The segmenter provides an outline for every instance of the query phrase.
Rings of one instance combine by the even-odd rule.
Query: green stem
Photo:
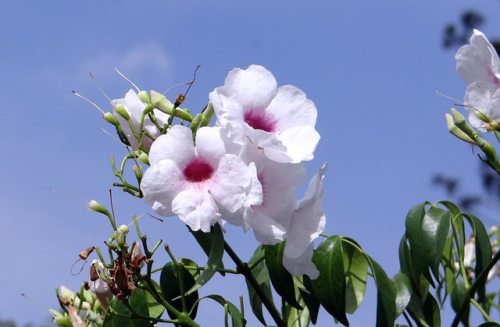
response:
[[[493,321],[489,315],[487,314],[481,306],[475,299],[471,298],[470,300],[473,305],[478,309],[478,311],[482,314],[486,321],[490,322]]]
[[[278,327],[287,327],[280,314],[274,305],[266,295],[252,274],[247,263],[242,262],[241,260],[228,244],[224,241],[224,248],[226,252],[236,265],[237,267],[237,271],[243,275],[254,289],[256,293],[259,297]]]

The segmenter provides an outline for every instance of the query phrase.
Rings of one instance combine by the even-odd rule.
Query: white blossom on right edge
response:
[[[457,62],[456,67],[457,73],[468,85],[464,99],[464,103],[468,111],[468,116],[470,124],[475,128],[484,132],[492,130],[489,121],[500,122],[500,62],[499,57],[495,49],[482,32],[475,29],[470,39],[470,44],[460,47],[455,56]]]
[[[229,72],[224,85],[215,89],[209,96],[217,116],[217,124],[221,126],[232,140],[242,146],[247,138],[257,147],[263,149],[266,156],[272,160],[283,163],[297,163],[313,159],[313,154],[320,137],[315,128],[317,113],[314,103],[306,97],[303,91],[292,85],[286,85],[278,88],[276,80],[270,71],[259,65],[250,65],[247,70],[236,68]]]
[[[319,276],[319,272],[312,261],[314,244],[314,240],[324,231],[326,220],[324,212],[321,206],[323,198],[323,191],[322,180],[327,167],[326,162],[318,171],[309,183],[308,188],[303,198],[297,202],[297,207],[292,217],[291,222],[286,237],[287,241],[285,246],[283,263],[285,268],[294,276],[298,276],[306,273],[312,280]]]

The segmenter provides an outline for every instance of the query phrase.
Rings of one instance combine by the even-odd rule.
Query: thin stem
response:
[[[238,270],[247,280],[253,288],[270,314],[273,319],[278,327],[286,327],[286,323],[282,319],[280,314],[274,305],[269,299],[264,292],[252,274],[247,263],[242,262],[241,260],[228,244],[224,241],[224,248],[226,252],[236,265]]]
[[[486,321],[490,322],[493,321],[490,316],[486,313],[482,307],[475,299],[471,298],[470,300],[472,304],[476,307],[481,314],[482,314]]]

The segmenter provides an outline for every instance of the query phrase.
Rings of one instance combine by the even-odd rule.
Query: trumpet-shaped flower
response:
[[[306,274],[313,279],[319,277],[319,272],[312,262],[314,240],[324,231],[326,220],[325,215],[321,207],[323,196],[322,180],[327,167],[326,163],[310,181],[306,192],[303,198],[297,202],[297,206],[295,211],[292,216],[289,228],[286,235],[287,241],[284,252],[284,266],[291,274],[297,276],[302,274]]]
[[[319,273],[312,262],[313,244],[314,239],[325,229],[325,215],[321,208],[321,204],[323,196],[322,180],[326,166],[320,169],[310,182],[304,198],[297,202],[295,191],[302,183],[306,175],[306,170],[303,163],[296,164],[275,162],[265,156],[262,149],[257,149],[251,142],[246,141],[239,156],[245,161],[255,165],[257,170],[257,177],[262,188],[263,200],[259,203],[248,203],[233,215],[223,214],[222,218],[232,223],[241,219],[245,231],[252,228],[256,238],[260,243],[271,245],[286,240],[284,259],[285,268],[291,273],[296,276],[307,274],[312,278],[316,278]]]
[[[117,119],[128,141],[133,149],[138,150],[139,142],[135,135],[140,135],[141,131],[141,122],[143,113],[147,106],[139,97],[135,91],[131,89],[126,94],[124,98],[111,100],[111,104],[115,109],[118,104],[122,105],[130,117],[131,124],[134,130],[131,127],[127,120],[115,110],[113,114]],[[148,116],[145,116],[143,126],[144,132],[155,138],[159,136],[160,132],[157,127]],[[169,115],[164,113],[157,109],[153,110],[153,112],[160,127],[163,127],[169,118]],[[150,137],[143,133],[142,138],[142,142],[145,148],[149,149],[153,141]]]
[[[475,29],[470,39],[470,44],[460,47],[455,56],[457,63],[456,68],[459,75],[468,84],[464,101],[468,111],[469,121],[471,125],[481,131],[490,131],[492,128],[491,123],[500,121],[500,62],[499,57],[495,49],[483,33]]]
[[[252,65],[245,70],[237,68],[228,73],[224,86],[216,88],[209,96],[218,119],[217,122],[236,143],[243,145],[247,136],[255,146],[263,149],[266,156],[275,161],[285,163],[296,163],[313,158],[313,153],[320,138],[315,128],[317,112],[315,105],[300,89],[290,85],[283,86],[278,88],[276,80],[272,74],[262,66]]]
[[[154,211],[163,216],[171,216],[176,215],[193,230],[210,231],[210,227],[220,219],[219,206],[232,213],[241,208],[245,202],[252,179],[252,170],[239,157],[233,154],[227,154],[220,133],[220,129],[216,127],[203,127],[196,132],[196,147],[193,143],[193,137],[190,128],[178,125],[171,128],[166,135],[160,136],[152,145],[149,156],[150,166],[145,173],[141,183],[141,189],[144,195],[144,201],[151,205]]]

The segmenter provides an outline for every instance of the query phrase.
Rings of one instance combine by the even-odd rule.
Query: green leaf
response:
[[[286,321],[288,326],[306,327],[309,326],[310,320],[310,316],[309,311],[299,293],[298,295],[297,302],[301,307],[305,308],[302,310],[292,307],[289,303],[285,303],[283,310],[284,321]]]
[[[452,308],[455,312],[459,311],[464,301],[468,301],[464,281],[461,279],[457,279],[452,290],[450,294],[450,300]],[[461,318],[461,321],[464,326],[469,326],[470,304],[470,302]]]
[[[303,275],[303,284],[304,290],[302,287],[298,287],[301,296],[309,311],[310,318],[312,323],[316,325],[317,317],[319,312],[320,304],[314,293],[311,279],[307,275]]]
[[[343,261],[346,279],[346,312],[352,315],[361,304],[364,298],[367,283],[368,269],[368,263],[364,254],[359,250],[359,246],[354,240],[345,237],[342,242],[343,252]],[[358,246],[358,247],[354,246],[352,243]]]
[[[411,245],[409,245],[412,270],[412,279],[416,282],[416,286],[419,286],[420,275],[422,275],[431,283],[433,283],[429,270],[429,263],[434,256],[429,257],[428,249],[431,245],[427,244],[427,239],[422,228],[422,222],[426,214],[425,211],[425,202],[410,209],[406,219],[406,237]],[[417,287],[417,291],[421,292],[421,290]]]
[[[195,238],[198,243],[208,257],[210,257],[214,240],[214,235],[212,232],[208,233],[202,232],[201,230],[195,231],[192,230],[188,227],[189,230]],[[222,269],[224,269],[224,266],[222,261],[217,265]],[[225,276],[225,272],[221,271],[220,272],[221,276]],[[214,225],[218,227],[219,224]]]
[[[255,265],[251,271],[252,274],[268,298],[272,301],[273,300],[270,284],[269,273],[264,261],[264,259]],[[251,307],[254,314],[263,325],[267,325],[264,318],[262,308],[262,301],[256,293],[253,287],[247,282],[247,285]],[[249,262],[249,265],[252,265],[263,258],[265,254],[264,246],[260,245],[256,250]]]
[[[184,292],[194,286],[195,280],[188,270],[181,265],[177,266],[171,262],[168,262],[163,268],[160,277],[160,285],[163,298],[169,302],[175,309],[181,312],[189,312],[191,318],[193,319],[196,317],[197,309],[198,292],[196,291],[186,296],[181,292],[181,285]],[[176,319],[177,318],[174,312],[167,310],[167,312],[172,319]],[[182,297],[185,297],[186,310],[183,310]]]
[[[270,278],[273,286],[275,290],[282,298],[284,300],[292,306],[300,310],[304,309],[296,301],[295,287],[292,275],[287,271],[283,265],[283,255],[285,246],[285,242],[282,242],[275,245],[264,245],[265,253],[265,263],[268,269]]]
[[[246,324],[246,320],[236,306],[219,295],[209,295],[204,297],[201,299],[208,298],[209,298],[217,302],[223,306],[227,311],[231,317],[232,326],[235,327],[244,327]]]
[[[146,301],[147,303],[149,316],[151,317],[160,318],[163,313],[165,309],[161,304],[157,302],[149,291],[144,290]],[[154,280],[150,280],[159,294],[161,293],[161,289],[159,284],[157,284]]]
[[[500,327],[500,324],[496,322],[486,322],[482,324],[477,327]]]
[[[399,249],[400,270],[408,276],[412,276],[411,260],[409,247],[407,243],[407,240],[405,236],[403,236],[400,242]]]
[[[400,272],[394,276],[393,280],[396,288],[396,317],[402,314],[402,313],[406,308],[410,300],[412,292],[412,288],[410,280],[406,274]]]
[[[106,316],[103,323],[103,327],[147,327],[152,325],[150,321],[134,318],[134,319],[118,316],[115,314],[130,317],[132,313],[130,311],[121,300],[115,299],[111,301],[108,312],[112,313],[107,315]],[[131,307],[134,309],[135,313],[146,316],[149,316],[147,299],[145,293],[142,289],[137,288],[134,294],[127,299]]]
[[[377,289],[377,316],[376,327],[394,326],[397,315],[396,308],[396,287],[391,279],[389,279],[386,273],[378,263],[370,257],[368,257],[373,276]]]
[[[447,238],[443,252],[442,261],[442,265],[445,273],[446,291],[446,295],[451,294],[450,293],[454,285],[456,280],[456,275],[455,261],[453,250],[453,238],[450,234]],[[446,296],[443,299],[443,303],[446,298]]]
[[[346,279],[343,261],[342,240],[340,236],[333,235],[327,238],[320,244],[314,253],[312,260],[320,273],[319,277],[312,282],[314,293],[321,304],[331,315],[345,326],[349,325],[346,315]]]
[[[478,218],[473,215],[469,214],[464,214],[464,216],[469,222],[474,232],[476,256],[475,271],[475,275],[477,279],[480,274],[492,260],[492,250],[490,240],[487,232],[482,222]],[[485,298],[485,285],[487,281],[487,273],[482,280],[473,281],[479,283],[479,285],[477,289],[478,299],[479,302],[483,302]]]
[[[213,235],[210,253],[209,254],[207,263],[200,277],[196,281],[195,285],[185,294],[188,295],[192,293],[197,290],[208,282],[220,268],[223,268],[222,258],[224,253],[224,238],[221,227],[218,223],[213,226]]]
[[[200,275],[200,271],[198,266],[196,262],[188,258],[181,258],[177,261],[181,264],[188,270],[195,280],[197,280],[198,279]]]
[[[431,327],[441,327],[440,312],[440,308],[437,302],[434,297],[430,294],[428,294],[426,298],[426,300],[423,307],[424,316],[428,325]]]
[[[430,294],[427,294],[425,302],[422,299],[418,294],[414,292],[411,297],[410,301],[407,307],[407,310],[412,318],[417,324],[417,326],[422,327],[441,327],[440,314],[440,309],[438,304],[434,297]]]
[[[435,208],[431,208],[424,218],[425,225],[428,229],[427,235],[429,239],[430,250],[434,256],[430,262],[431,271],[438,282],[440,280],[439,269],[446,241],[450,233],[451,217],[451,212]]]

